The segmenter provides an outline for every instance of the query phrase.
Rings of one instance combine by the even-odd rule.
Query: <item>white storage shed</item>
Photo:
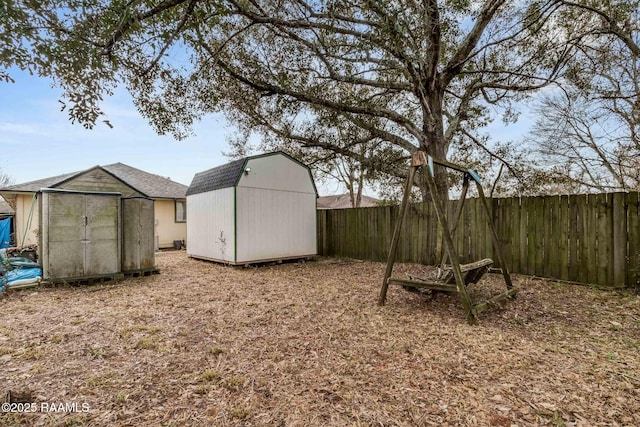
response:
[[[309,168],[283,152],[274,152],[242,159],[195,174],[187,193],[187,253],[191,257],[227,263],[235,265],[287,259],[303,258],[317,254],[317,240],[316,207],[317,191]]]

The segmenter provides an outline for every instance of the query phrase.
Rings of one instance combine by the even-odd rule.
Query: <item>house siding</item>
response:
[[[187,241],[187,226],[185,222],[175,222],[175,200],[155,200],[155,232],[154,230],[155,239],[159,248],[168,248],[173,247],[173,242],[177,240]]]
[[[15,225],[16,245],[30,245],[39,243],[40,215],[39,203],[38,196],[37,196],[35,201],[33,201],[33,193],[28,194],[21,194],[16,196]],[[29,219],[30,214],[31,216],[31,220],[28,229]]]

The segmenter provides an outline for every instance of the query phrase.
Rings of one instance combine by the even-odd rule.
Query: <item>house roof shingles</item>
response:
[[[104,166],[96,166],[96,168],[100,168],[111,174],[131,187],[151,198],[181,199],[186,197],[187,186],[173,181],[159,175],[149,173],[122,163],[116,163]],[[36,192],[43,188],[54,188],[64,182],[76,176],[87,172],[88,170],[70,173],[6,187],[0,190],[6,191],[25,192]]]
[[[14,185],[8,186],[1,189],[7,191],[30,192],[37,192],[44,188],[52,188],[56,185],[80,173],[81,172],[73,172],[42,179]]]
[[[187,186],[173,181],[159,175],[149,173],[122,163],[117,163],[101,167],[112,174],[132,187],[151,198],[159,198],[180,199],[186,197]]]

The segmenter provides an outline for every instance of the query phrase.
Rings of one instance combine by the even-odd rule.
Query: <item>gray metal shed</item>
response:
[[[187,252],[189,256],[232,264],[245,264],[276,260],[308,257],[317,254],[316,200],[317,191],[309,168],[282,151],[244,158],[196,174],[187,192]]]
[[[89,278],[114,277],[121,274],[121,231],[120,212],[121,194],[110,192],[90,192],[48,189],[41,189],[40,258],[44,279],[52,282],[81,280]]]
[[[140,197],[123,198],[119,192],[105,192],[50,189],[41,189],[39,193],[40,227],[39,252],[43,273],[43,279],[51,282],[72,281],[101,278],[120,278],[125,274],[144,274],[157,271],[155,264],[154,237],[154,201],[148,198]]]

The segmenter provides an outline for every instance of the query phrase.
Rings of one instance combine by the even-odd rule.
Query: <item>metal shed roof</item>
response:
[[[316,188],[309,167],[284,152],[278,151],[243,158],[231,162],[202,172],[196,173],[186,193],[187,196],[236,186],[239,182],[248,160],[275,155],[282,155],[297,163],[307,169],[314,189]]]

